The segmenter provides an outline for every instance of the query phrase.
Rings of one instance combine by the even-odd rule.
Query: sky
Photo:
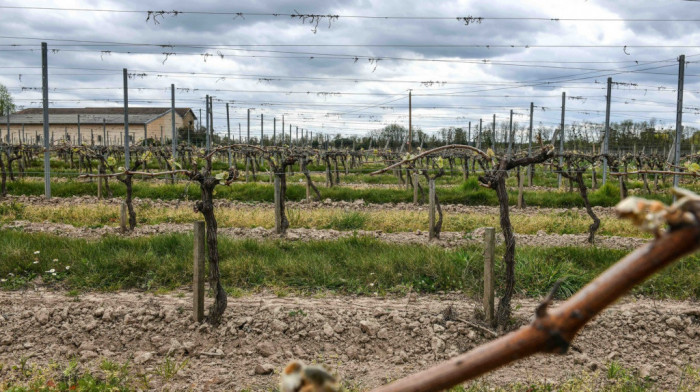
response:
[[[410,90],[413,126],[431,134],[449,126],[477,129],[480,120],[489,125],[495,113],[498,122],[508,122],[511,109],[516,126],[523,128],[530,122],[530,102],[534,103],[533,127],[556,127],[561,121],[562,93],[566,93],[565,127],[582,126],[596,138],[605,118],[606,78],[612,77],[611,121],[654,121],[658,127],[675,128],[679,55],[686,55],[683,103],[683,124],[700,128],[700,27],[700,2],[634,0],[446,1],[436,2],[396,0],[231,2],[227,1],[52,1],[0,0],[0,84],[7,86],[19,107],[41,107],[41,42],[48,42],[50,107],[123,106],[123,68],[129,71],[129,106],[170,106],[170,84],[176,85],[176,106],[203,109],[206,94],[213,96],[215,131],[227,133],[226,102],[233,136],[247,129],[247,109],[251,109],[251,133],[259,136],[261,114],[265,134],[272,135],[274,118],[279,132],[281,121],[320,134],[362,135],[392,123],[408,126]]]

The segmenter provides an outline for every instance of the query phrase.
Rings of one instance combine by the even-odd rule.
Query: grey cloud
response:
[[[561,83],[514,88],[481,84],[514,81],[577,79],[564,84],[568,95],[593,97],[571,103],[572,112],[567,114],[567,121],[601,121],[601,98],[606,77],[615,71],[593,72],[574,68],[617,69],[630,63],[572,64],[567,61],[620,61],[674,59],[682,50],[628,48],[629,56],[619,48],[453,48],[438,45],[508,44],[525,45],[545,45],[563,43],[584,43],[593,45],[605,39],[624,45],[631,31],[637,43],[680,44],[699,33],[693,23],[647,23],[607,24],[590,37],[578,34],[573,23],[528,20],[506,21],[487,20],[466,26],[456,20],[376,20],[341,18],[329,24],[322,18],[314,35],[309,24],[287,17],[248,17],[192,15],[163,16],[158,23],[146,22],[146,14],[95,14],[4,10],[0,16],[7,35],[101,41],[203,45],[272,44],[361,44],[436,45],[425,47],[263,47],[250,49],[308,53],[304,54],[222,51],[224,59],[216,58],[217,50],[197,48],[120,47],[100,45],[52,46],[62,50],[49,56],[51,67],[105,69],[114,70],[100,76],[98,71],[70,71],[52,68],[51,87],[112,87],[108,90],[51,92],[54,99],[107,99],[115,101],[101,104],[118,105],[121,97],[121,69],[226,74],[225,78],[199,76],[135,78],[129,81],[135,105],[150,100],[167,99],[169,85],[198,90],[178,91],[179,101],[198,110],[207,92],[217,97],[216,125],[224,124],[223,102],[232,102],[234,125],[245,117],[245,107],[256,107],[255,116],[265,112],[266,119],[286,113],[287,122],[326,124],[330,130],[344,127],[342,120],[325,114],[351,112],[342,118],[347,120],[346,132],[378,127],[374,120],[405,122],[407,99],[386,103],[395,97],[382,95],[284,94],[285,91],[380,93],[406,94],[407,89],[414,89],[416,107],[433,108],[417,111],[416,124],[430,130],[489,118],[495,111],[502,120],[510,108],[525,109],[531,101],[550,108],[560,106]],[[199,2],[197,10],[232,10],[250,13],[295,12],[320,14],[367,15],[534,16],[562,16],[524,2],[507,1],[473,2],[465,7],[457,2],[358,1],[344,2],[284,1],[274,2],[252,2],[236,5],[220,1]],[[617,103],[618,110],[649,110],[648,102],[673,102],[673,93],[652,90],[653,86],[675,87],[677,66],[657,71],[670,74],[627,73],[613,76],[614,80],[647,85],[643,88],[614,91],[613,97],[630,103]],[[672,18],[697,16],[698,4],[665,4],[630,1],[571,3],[575,6],[600,7],[621,18]],[[0,82],[10,86],[17,98],[38,102],[39,93],[17,90],[23,86],[38,86],[37,69],[2,71]],[[102,2],[100,8],[186,10],[195,7],[191,2],[175,1],[148,2]],[[3,52],[0,66],[15,65],[38,66],[39,52]],[[389,60],[390,57],[516,62],[523,66],[486,64],[428,63]],[[393,79],[423,81],[471,81],[475,84],[422,85],[418,83],[349,82],[334,79]],[[384,59],[375,64],[365,59],[331,59],[309,53],[350,54]],[[536,120],[553,125],[559,120],[556,111],[549,110],[536,113]],[[329,78],[316,81],[263,79],[263,75]],[[144,56],[100,53],[103,49],[153,52]],[[460,92],[474,96],[424,96],[420,93]],[[39,47],[39,42],[0,38],[0,44],[31,43]],[[268,90],[277,92],[263,93],[226,92],[214,90]],[[694,93],[686,93],[688,106],[700,106]],[[697,89],[698,77],[687,77],[688,90]],[[287,106],[261,105],[251,102],[288,102]],[[560,66],[568,69],[534,67],[530,64]],[[686,71],[690,76],[698,73],[694,63]],[[387,107],[362,109],[352,105],[374,105]],[[239,80],[233,74],[261,75]],[[689,125],[698,120],[694,114],[686,115]],[[56,100],[57,107],[77,104]],[[214,54],[205,63],[200,53]],[[179,52],[165,61],[167,51]],[[474,109],[449,108],[445,106],[469,107]],[[21,83],[16,75],[25,73]],[[366,126],[353,123],[367,120]],[[159,89],[141,91],[139,87]]]

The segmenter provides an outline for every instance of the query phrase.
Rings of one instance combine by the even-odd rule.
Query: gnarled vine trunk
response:
[[[280,221],[276,228],[276,234],[285,234],[289,226],[289,222],[286,213],[285,201],[286,197],[286,174],[285,170],[286,168],[283,164],[281,170],[275,170],[275,181],[279,181],[279,195],[276,195],[274,202],[275,202],[275,212],[276,218]]]
[[[499,203],[500,223],[501,229],[504,236],[505,248],[503,259],[505,270],[505,286],[504,291],[499,303],[495,318],[496,325],[504,328],[508,325],[511,315],[511,300],[514,293],[515,285],[515,249],[516,243],[509,215],[508,196],[506,186],[505,175],[498,173],[495,188]]]
[[[136,225],[136,214],[133,205],[133,174],[128,173],[125,174],[123,179],[118,177],[116,178],[126,186],[125,202],[129,217],[129,231],[133,231]],[[137,161],[134,165],[133,168],[129,169],[131,171],[136,171],[142,163]]]
[[[587,241],[593,245],[595,234],[598,229],[600,225],[600,220],[594,212],[592,208],[589,200],[587,196],[587,189],[583,177],[582,171],[578,171],[576,174],[576,181],[587,212],[593,221],[593,222],[589,227],[589,236]]]
[[[206,169],[194,176],[194,180],[198,181],[200,185],[201,195],[201,200],[195,203],[195,210],[201,213],[205,219],[207,248],[209,265],[209,287],[214,293],[215,302],[210,306],[207,321],[214,326],[218,326],[222,319],[223,314],[227,306],[227,294],[221,283],[219,264],[219,258],[217,232],[217,222],[214,214],[213,197],[214,187],[219,184],[220,181],[210,175],[210,170]]]
[[[499,204],[500,224],[505,244],[505,252],[503,258],[505,273],[505,287],[494,320],[496,325],[502,328],[506,328],[510,320],[511,314],[511,303],[512,297],[515,291],[515,252],[516,242],[514,237],[512,224],[509,215],[509,206],[508,193],[506,187],[506,178],[509,170],[519,167],[544,162],[552,156],[553,148],[550,144],[550,146],[544,146],[536,156],[514,159],[506,157],[500,159],[497,165],[483,176],[479,177],[479,182],[496,191],[497,197]]]
[[[438,216],[434,225],[431,229],[430,227],[428,231],[434,233],[436,239],[439,239],[441,231],[443,220],[443,215],[438,196],[436,191],[435,194],[435,208]],[[440,169],[434,176],[431,180],[427,170],[423,170],[423,173],[428,182],[429,186],[432,180],[433,184],[433,187],[435,187],[435,180],[445,174],[444,169]]]
[[[321,195],[318,189],[312,181],[308,167],[308,163],[312,162],[306,158],[303,158],[300,160],[301,164],[300,168],[306,179],[308,187],[313,190],[317,197],[317,200],[320,201],[321,199]]]

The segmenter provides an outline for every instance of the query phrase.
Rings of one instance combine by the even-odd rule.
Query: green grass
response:
[[[44,366],[31,362],[22,357],[17,365],[8,366],[7,370],[0,381],[0,391],[17,392],[66,392],[70,391],[91,392],[124,392],[146,390],[152,389],[154,383],[167,384],[184,368],[188,365],[188,360],[175,361],[167,356],[160,365],[156,365],[154,369],[148,369],[144,372],[138,371],[128,362],[124,363],[118,363],[104,358],[97,364],[86,369],[84,364],[79,364],[77,360],[71,360],[66,363],[51,362]],[[0,363],[0,375],[4,365]],[[161,390],[170,390],[166,386]]]
[[[349,212],[345,212],[331,216],[329,224],[326,228],[340,230],[356,230],[363,229],[368,218],[368,214],[354,211]]]
[[[372,294],[403,293],[410,290],[427,293],[442,291],[460,290],[477,297],[481,290],[483,267],[482,248],[476,245],[452,251],[436,246],[389,244],[365,237],[351,237],[334,241],[288,242],[278,240],[260,241],[220,238],[221,275],[228,292],[266,288],[281,288],[309,292],[332,290],[341,293]],[[163,235],[131,239],[116,237],[107,237],[97,241],[61,238],[43,234],[32,234],[0,230],[0,254],[4,255],[0,268],[1,288],[14,289],[33,286],[31,282],[39,276],[47,283],[69,290],[120,290],[124,289],[167,290],[189,285],[192,278],[192,237],[184,234]],[[522,295],[538,297],[546,294],[556,280],[563,279],[562,297],[569,295],[626,254],[624,251],[592,248],[543,248],[519,247],[517,251],[517,290]],[[635,292],[654,298],[700,298],[700,255],[694,255],[679,261],[637,288]],[[503,270],[500,261],[496,268],[497,282],[502,282]]]
[[[52,362],[46,365],[31,363],[26,359],[20,359],[18,364],[10,366],[0,363],[0,372],[5,371],[0,384],[0,391],[17,392],[65,392],[74,390],[84,392],[123,392],[154,389],[167,390],[176,385],[170,383],[181,369],[188,366],[187,360],[179,362],[166,357],[160,365],[142,372],[133,367],[129,362],[119,363],[104,359],[93,369],[86,369],[74,360],[64,363]],[[611,392],[649,392],[658,390],[652,380],[642,377],[639,373],[613,361],[603,371],[574,373],[559,381],[522,381],[506,383],[500,381],[496,384],[481,380],[451,388],[448,392],[588,392],[592,391]],[[700,368],[688,365],[681,369],[680,381],[673,389],[679,392],[697,391],[700,386]],[[350,392],[365,391],[356,380],[341,380],[344,386],[343,390]],[[275,378],[268,381],[269,386],[261,389],[259,385],[252,389],[274,391]],[[191,388],[197,389],[202,387],[192,383]],[[531,377],[537,377],[536,371]],[[251,390],[246,387],[240,390]]]
[[[659,390],[653,381],[642,376],[636,371],[616,362],[611,362],[604,371],[578,373],[565,380],[558,382],[544,381],[518,382],[507,385],[494,385],[484,381],[476,381],[463,386],[454,387],[448,392],[551,392],[555,391],[568,392],[587,392],[591,391],[610,392],[650,392]],[[697,391],[700,386],[700,369],[692,366],[686,366],[681,369],[681,382],[674,387],[673,391],[684,392]]]
[[[321,187],[320,191],[323,199],[329,198],[334,201],[353,201],[361,199],[368,203],[410,203],[413,199],[413,191],[402,189],[353,189],[340,186],[329,188]],[[441,203],[448,204],[481,205],[498,205],[495,192],[478,185],[476,178],[471,178],[458,186],[437,188],[437,193]],[[169,200],[200,199],[200,191],[197,184],[185,182],[174,184],[155,184],[137,180],[133,185],[134,196],[140,198]],[[241,201],[272,202],[274,197],[273,186],[268,183],[235,183],[228,187],[224,186],[217,187],[215,198]],[[578,193],[535,191],[525,192],[525,201],[528,206],[553,207],[558,208],[583,207],[583,202]],[[51,184],[52,196],[59,197],[97,195],[97,184],[83,181],[67,181]],[[588,195],[593,206],[614,206],[619,200],[619,191],[617,187],[609,183]],[[12,195],[44,195],[43,182],[26,180],[8,183],[8,192]],[[287,188],[287,200],[300,201],[305,199],[305,186],[290,182]],[[120,183],[112,182],[110,186],[115,197],[124,197],[125,187]],[[645,197],[656,199],[669,203],[671,199],[670,194],[653,194]],[[513,190],[509,192],[509,203],[515,206],[517,199],[517,191]]]
[[[0,390],[11,392],[55,392],[74,391],[97,392],[124,392],[136,390],[135,375],[129,364],[120,365],[105,359],[96,372],[82,370],[76,359],[62,365],[53,362],[45,366],[40,366],[36,364],[29,364],[26,359],[22,357],[17,365],[10,366],[0,383]],[[0,364],[0,370],[2,370],[2,364]]]
[[[413,209],[372,209],[361,211],[354,211],[338,206],[319,206],[310,210],[299,206],[288,206],[287,215],[291,228],[323,228],[349,231],[358,230],[380,230],[386,232],[399,232],[428,231],[427,213],[424,207]],[[32,205],[12,200],[7,202],[0,202],[0,224],[22,220],[39,223],[48,222],[72,225],[78,227],[98,228],[105,226],[117,227],[119,220],[119,206],[115,204],[94,203],[65,205]],[[578,211],[567,209],[558,211],[542,211],[537,214],[523,214],[518,210],[512,210],[511,219],[515,232],[521,234],[536,234],[541,230],[554,234],[579,234],[587,232],[592,219]],[[191,202],[175,206],[156,205],[147,199],[135,206],[138,226],[166,223],[186,224],[202,217],[191,208]],[[219,227],[254,227],[272,228],[274,224],[274,210],[255,204],[248,205],[242,204],[235,208],[216,208],[215,213]],[[469,213],[445,213],[442,230],[467,233],[477,228],[498,226],[498,215],[484,211],[473,211]],[[627,221],[603,214],[598,234],[650,238],[650,234],[642,232]]]

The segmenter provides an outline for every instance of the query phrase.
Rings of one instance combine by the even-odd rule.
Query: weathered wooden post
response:
[[[282,195],[281,194],[281,181],[280,176],[276,174],[274,177],[274,190],[275,224],[275,234],[283,234],[284,230],[282,224],[282,217],[281,212],[282,214],[280,203]]]
[[[245,165],[245,182],[248,183],[250,174],[249,175],[250,165],[250,158],[247,154],[246,156]]]
[[[519,182],[518,191],[517,208],[522,209],[524,206],[524,197],[523,193],[524,179],[524,171],[523,169],[522,171],[520,167],[517,168],[518,174],[518,184]]]
[[[486,227],[484,234],[484,282],[483,305],[486,322],[490,325],[493,325],[494,319],[494,299],[495,295],[494,290],[494,261],[495,239],[495,229],[492,227]]]
[[[435,188],[435,181],[431,178],[429,181],[429,240],[437,238],[437,234],[435,231],[436,211]]]
[[[120,228],[122,233],[126,233],[127,231],[127,207],[126,202],[121,203],[120,214]]]
[[[418,205],[419,203],[419,193],[418,195],[419,187],[418,188],[419,180],[419,174],[415,171],[412,176],[413,182],[413,204]]]
[[[193,252],[193,317],[194,321],[201,323],[204,318],[204,293],[205,271],[205,221],[194,221]]]

